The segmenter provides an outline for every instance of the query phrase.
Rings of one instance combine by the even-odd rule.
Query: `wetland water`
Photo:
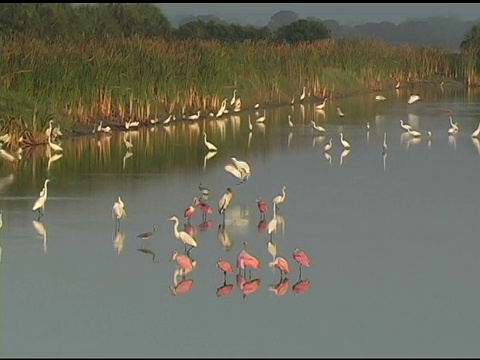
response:
[[[480,261],[479,213],[480,147],[470,138],[480,119],[480,93],[445,89],[418,89],[423,101],[407,106],[410,89],[382,93],[388,100],[376,103],[373,94],[328,102],[324,113],[314,110],[314,103],[267,109],[264,127],[256,124],[254,111],[193,124],[180,122],[128,134],[134,146],[132,156],[127,153],[120,133],[63,140],[64,157],[50,163],[43,146],[16,167],[2,160],[0,206],[4,213],[0,241],[3,250],[0,265],[0,354],[4,357],[340,357],[479,357],[480,347],[477,336],[480,331]],[[175,261],[168,261],[173,250],[183,251],[183,246],[173,235],[173,222],[166,220],[174,214],[180,218],[194,196],[199,196],[199,182],[211,189],[209,203],[216,210],[203,225],[199,210],[190,222],[199,246],[189,253],[198,263],[182,285],[181,276],[174,281]],[[278,270],[268,269],[267,234],[259,230],[259,215],[255,201],[258,196],[270,202],[266,222],[272,218],[271,201],[287,185],[286,199],[279,209],[277,231],[273,236],[279,254],[290,262],[286,294],[272,291],[281,279]],[[227,296],[217,296],[217,289],[224,285],[223,273],[214,266],[219,257],[234,264],[245,240],[249,251],[260,259],[263,269],[252,270],[251,279],[260,279],[258,290],[245,296],[236,285],[235,275],[227,274],[226,283],[235,286]],[[223,169],[232,156],[251,163],[251,178],[241,185]],[[310,287],[296,295],[292,288],[299,280],[299,269],[291,257],[295,247],[308,252],[313,266],[302,269],[302,277]],[[31,208],[47,176],[50,180],[45,213],[38,224]],[[225,229],[221,231],[222,218],[217,212],[217,201],[228,186],[235,192],[226,214]],[[127,214],[117,234],[111,213],[113,202],[121,195]],[[401,134],[400,118],[424,133],[419,141]],[[216,155],[207,160],[202,131],[219,149]],[[341,157],[340,131],[351,144],[351,152]],[[453,137],[448,135],[449,122],[447,108],[460,129]],[[157,224],[156,234],[149,240],[140,240],[135,236],[150,229]],[[311,130],[311,119],[327,129],[323,137]],[[323,145],[332,137],[331,162],[324,156]],[[387,132],[387,157],[382,154],[383,132]],[[248,113],[254,122],[251,136],[248,127]],[[339,105],[346,116],[340,118],[334,109]],[[288,126],[287,115],[291,113],[294,128]],[[434,133],[429,142],[425,131]]]

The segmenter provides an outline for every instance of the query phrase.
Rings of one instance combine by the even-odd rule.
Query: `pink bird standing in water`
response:
[[[223,274],[224,280],[227,276],[227,272],[232,274],[235,273],[235,270],[233,270],[233,266],[226,260],[219,259],[217,262],[217,267],[221,270],[223,271]]]
[[[279,269],[280,271],[281,277],[283,277],[283,274],[288,274],[290,271],[288,262],[282,257],[276,257],[274,261],[271,262],[267,265],[270,267],[275,267]]]
[[[196,197],[194,197],[191,204],[185,209],[184,214],[184,218],[186,218],[188,223],[190,223],[190,218],[194,215],[196,208],[195,206],[198,204],[198,198]]]
[[[175,260],[180,267],[181,267],[184,272],[186,271],[190,271],[194,268],[193,267],[192,259],[186,255],[180,254],[176,251],[174,251],[171,256],[171,260]]]
[[[260,219],[265,219],[265,215],[268,211],[268,207],[267,203],[259,198],[257,199],[256,200],[258,209],[260,213]]]
[[[293,253],[293,258],[299,265],[299,269],[300,273],[299,278],[301,277],[301,270],[302,266],[309,267],[310,267],[310,260],[308,256],[305,252],[301,251],[297,248]]]
[[[202,218],[205,222],[207,219],[208,214],[213,214],[214,212],[214,208],[209,205],[203,202],[199,201],[198,201],[196,205],[199,207],[203,214],[202,213]]]
[[[237,256],[237,260],[236,264],[239,269],[243,269],[245,272],[247,267],[253,268],[257,270],[261,268],[261,264],[259,260],[258,259],[247,252],[247,242],[244,242],[244,248]]]

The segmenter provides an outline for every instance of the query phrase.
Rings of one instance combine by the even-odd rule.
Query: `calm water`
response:
[[[1,297],[1,357],[220,357],[296,357],[407,357],[475,357],[480,355],[480,281],[480,241],[478,229],[478,185],[480,178],[480,148],[470,135],[480,121],[480,93],[437,89],[417,90],[424,101],[407,106],[409,90],[383,93],[388,101],[376,103],[373,95],[331,101],[323,114],[315,110],[312,103],[268,110],[264,128],[255,124],[249,136],[248,113],[255,120],[253,111],[220,120],[202,121],[196,126],[180,123],[129,134],[134,145],[133,155],[127,156],[120,132],[110,138],[97,136],[63,140],[64,156],[50,164],[44,147],[38,147],[17,166],[1,161],[1,206],[4,222],[0,237],[3,252],[0,265]],[[190,254],[198,263],[183,284],[180,276],[174,281],[175,263],[168,261],[173,250],[183,251],[183,246],[173,235],[172,214],[181,217],[194,196],[199,196],[199,182],[213,190],[209,202],[216,210],[203,227],[199,211],[190,221],[199,245]],[[266,249],[267,234],[258,230],[259,216],[255,201],[258,196],[269,201],[280,192],[283,185],[287,186],[286,202],[280,207],[277,233],[273,236],[279,254],[289,260],[288,291],[282,296],[271,291],[280,282],[280,274],[266,266],[272,258]],[[224,284],[223,275],[214,265],[220,257],[233,263],[245,240],[251,252],[262,261],[262,270],[252,271],[251,279],[260,279],[259,290],[244,297],[231,273],[225,282],[235,286],[229,295],[222,297],[215,293]],[[252,177],[240,186],[223,168],[232,156],[250,162]],[[30,209],[47,177],[51,179],[44,218],[34,226],[37,215]],[[225,233],[219,232],[222,217],[216,212],[218,199],[228,186],[234,190],[234,200],[227,211]],[[127,216],[116,235],[110,209],[119,194],[125,200]],[[313,266],[302,270],[302,279],[291,254],[296,247],[309,253]],[[425,133],[418,142],[403,134],[398,120],[402,119]],[[202,132],[220,149],[214,157],[206,160]],[[447,108],[461,129],[454,137],[448,137],[449,122]],[[340,131],[351,144],[351,151],[341,158]],[[291,287],[303,279],[311,285],[302,293],[295,295]],[[311,119],[328,129],[323,138],[312,132]],[[156,236],[146,241],[136,239],[138,234],[152,229],[157,224]],[[323,146],[332,136],[331,163],[324,156]],[[388,156],[382,156],[383,132],[387,132]],[[336,115],[337,105],[347,114],[342,119]],[[293,128],[288,127],[287,114],[292,114]],[[426,129],[433,133],[430,143],[425,135]],[[190,278],[191,289],[181,293]],[[177,296],[169,289],[177,285]],[[13,173],[13,182],[4,178]]]

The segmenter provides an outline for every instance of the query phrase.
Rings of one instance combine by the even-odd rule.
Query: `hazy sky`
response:
[[[282,3],[277,4],[255,3],[165,3],[157,3],[169,18],[178,15],[203,15],[212,14],[226,18],[239,18],[254,23],[266,23],[272,14],[281,10],[290,10],[299,14],[302,19],[308,16],[314,16],[323,20],[332,19],[336,20],[341,24],[347,25],[372,22],[388,21],[398,23],[409,18],[423,18],[441,15],[453,15],[465,20],[474,20],[480,18],[480,5],[465,3],[446,4],[406,3],[382,4],[364,3],[366,4],[342,3],[326,4],[328,3],[312,4],[298,3],[294,4]]]

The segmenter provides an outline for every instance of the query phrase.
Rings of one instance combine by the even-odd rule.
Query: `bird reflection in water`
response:
[[[129,150],[128,149],[124,155],[122,162],[123,168],[124,171],[126,167],[126,160],[132,156],[133,156],[133,152]]]
[[[156,258],[155,252],[154,252],[151,250],[147,248],[143,247],[142,248],[138,248],[137,251],[141,252],[148,255],[152,256],[152,262],[155,262],[155,256]]]
[[[343,165],[344,158],[349,155],[350,151],[350,149],[344,149],[341,154],[340,156],[340,160],[339,164],[342,165]]]
[[[234,288],[234,285],[232,284],[227,284],[226,281],[226,279],[222,285],[223,286],[218,287],[216,291],[216,296],[219,297],[225,297],[229,295],[231,295],[230,294]]]
[[[197,237],[198,231],[197,227],[190,225],[192,224],[184,223],[184,231],[194,238],[196,239]]]
[[[472,138],[472,142],[473,144],[476,148],[480,156],[480,141],[476,138]]]
[[[331,167],[332,165],[332,159],[331,155],[327,152],[325,152],[324,155],[325,158],[328,162]]]
[[[125,233],[120,231],[117,231],[117,232],[113,234],[113,239],[112,241],[114,250],[119,254],[123,251],[125,238]]]
[[[206,220],[204,221],[198,225],[198,229],[203,232],[207,231],[211,228],[213,227],[214,223],[212,220]]]
[[[317,135],[319,136],[315,136],[312,141],[312,147],[314,147],[318,144],[316,143],[321,143],[325,140],[325,136],[323,135]]]
[[[290,282],[288,278],[283,278],[276,284],[272,284],[268,286],[268,290],[272,292],[277,296],[282,296],[286,294],[289,288],[289,286]]]
[[[219,241],[226,251],[230,251],[232,249],[233,245],[233,241],[226,230],[225,226],[224,225],[220,223],[218,227],[217,236]]]
[[[448,142],[450,147],[452,147],[455,151],[456,149],[456,139],[455,135],[449,135],[448,138]]]
[[[204,157],[203,164],[203,168],[204,172],[206,169],[208,159],[209,160],[213,158],[217,153],[217,151],[209,151]]]
[[[47,251],[47,231],[43,223],[39,221],[33,220],[32,223],[33,226],[39,236],[42,237],[43,241],[43,250],[46,255]]]
[[[386,170],[386,164],[387,152],[383,152],[382,156],[383,162],[383,169],[385,173]]]
[[[268,223],[265,219],[261,219],[258,224],[257,227],[257,229],[259,233],[263,233],[267,231]]]
[[[289,149],[290,148],[292,137],[293,139],[293,132],[290,131],[288,135],[287,141],[287,145]]]
[[[248,282],[242,275],[238,274],[236,276],[236,282],[238,287],[242,293],[242,297],[245,299],[247,295],[249,295],[255,292],[259,289],[261,283],[261,279],[257,278],[252,280],[248,280]]]
[[[193,279],[185,279],[173,286],[169,286],[172,295],[175,296],[186,293],[190,291],[193,285],[194,281]]]
[[[292,292],[296,295],[303,294],[307,292],[310,286],[310,282],[311,283],[309,279],[303,280],[299,278],[299,280],[293,285],[292,286]]]

